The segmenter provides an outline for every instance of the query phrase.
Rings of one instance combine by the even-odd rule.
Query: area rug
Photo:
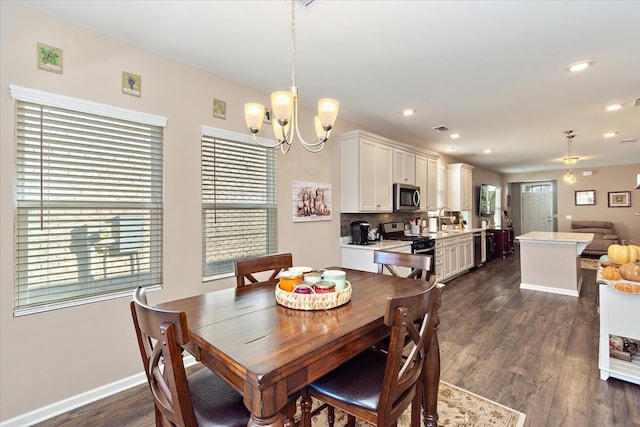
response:
[[[593,270],[597,270],[599,265],[599,260],[595,259],[585,258],[581,258],[581,268],[584,269]]]
[[[517,411],[445,382],[441,380],[438,393],[438,427],[479,427],[483,426],[500,427],[523,427],[525,419],[525,414]],[[312,426],[327,426],[326,410],[312,417]],[[398,419],[398,427],[410,427],[410,408]],[[344,425],[347,420],[346,414],[336,410],[336,427]],[[356,427],[371,426],[360,420],[356,420]]]

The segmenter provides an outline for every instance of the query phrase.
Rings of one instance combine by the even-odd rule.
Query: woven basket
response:
[[[277,284],[275,290],[275,295],[277,303],[290,309],[303,310],[325,310],[334,308],[345,304],[350,301],[352,292],[351,284],[345,280],[345,289],[335,292],[316,294],[317,293],[307,294],[301,294],[293,292],[287,292],[283,290]]]

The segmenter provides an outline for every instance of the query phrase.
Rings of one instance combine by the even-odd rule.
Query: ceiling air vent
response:
[[[299,10],[304,11],[302,12],[307,13],[314,9],[322,0],[296,0],[296,4]]]
[[[635,107],[639,107],[640,105],[640,97],[636,97],[633,103],[634,108]]]
[[[434,130],[438,132],[444,132],[449,130],[446,126],[442,125],[438,126],[436,126],[432,128]]]
[[[637,138],[632,138],[628,139],[620,140],[619,143],[622,144],[632,143],[637,141]]]

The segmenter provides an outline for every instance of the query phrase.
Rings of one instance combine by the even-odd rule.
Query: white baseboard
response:
[[[146,375],[142,372],[137,374],[71,397],[51,404],[2,422],[0,422],[0,427],[28,427],[96,401],[110,396],[146,382]],[[195,364],[196,362],[192,355],[184,358],[185,367]]]

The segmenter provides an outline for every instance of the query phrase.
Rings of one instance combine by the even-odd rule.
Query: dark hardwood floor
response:
[[[611,426],[640,427],[640,386],[611,378],[606,381],[599,380],[598,359],[599,318],[597,311],[595,270],[583,270],[585,280],[580,298],[576,298],[520,289],[519,252],[504,259],[496,259],[473,271],[447,283],[442,293],[441,322],[439,333],[441,349],[441,379],[525,413],[527,427],[606,427]],[[145,384],[40,423],[38,427],[77,426],[154,426],[153,405],[148,388]]]

